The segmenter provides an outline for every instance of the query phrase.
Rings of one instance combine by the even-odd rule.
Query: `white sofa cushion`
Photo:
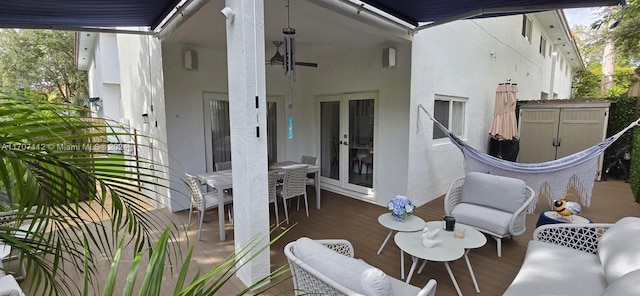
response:
[[[393,294],[394,295],[398,296],[405,295],[419,295],[417,294],[421,292],[421,289],[415,286],[405,283],[405,282],[392,277],[388,277],[390,280],[392,288]]]
[[[640,253],[638,249],[640,245],[640,218],[634,217],[625,217],[612,225],[602,236],[598,242],[598,254],[608,283],[611,284],[629,272],[640,269]]]
[[[530,241],[527,248],[525,259],[518,273],[512,283],[503,296],[545,295],[550,296],[555,295],[559,296],[574,295],[601,295],[605,289],[607,284],[598,256],[566,247],[539,241]]]
[[[636,270],[628,273],[611,284],[606,288],[602,296],[610,296],[633,295],[638,295],[640,292],[640,270]]]
[[[488,207],[465,203],[460,203],[451,211],[451,215],[456,218],[456,222],[474,226],[475,227],[492,232],[498,235],[505,235],[509,233],[508,227],[513,214],[508,212]]]
[[[475,172],[471,172],[466,175],[461,195],[461,202],[491,207],[508,212],[513,213],[523,205],[527,198],[527,191],[525,183],[519,179],[481,173]]]
[[[349,289],[363,295],[375,295],[372,291],[380,291],[381,295],[386,295],[385,292],[392,289],[391,282],[388,276],[374,277],[364,280],[369,286],[369,292],[362,287],[363,276],[368,269],[377,269],[364,261],[340,254],[309,238],[303,237],[297,240],[294,249],[294,254],[303,262],[320,273]]]

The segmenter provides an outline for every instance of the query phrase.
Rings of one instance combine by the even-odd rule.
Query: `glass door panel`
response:
[[[348,147],[349,159],[349,166],[348,183],[369,188],[373,188],[373,170],[374,166],[373,161],[374,101],[373,99],[356,99],[348,101],[349,111],[349,135],[350,139]]]
[[[340,181],[340,144],[342,143],[340,140],[340,101],[329,101],[320,103],[320,129],[321,157],[322,161],[321,168],[321,176],[334,180]]]
[[[375,101],[378,93],[351,93],[353,94],[332,95],[319,97],[320,139],[321,171],[321,178],[322,182],[353,191],[369,195],[373,194],[374,176],[374,119]]]

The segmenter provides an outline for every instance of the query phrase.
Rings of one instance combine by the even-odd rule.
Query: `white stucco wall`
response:
[[[226,93],[228,88],[227,83],[226,56],[224,52],[172,43],[163,42],[162,46],[163,54],[165,101],[167,121],[167,139],[169,155],[169,165],[173,171],[180,173],[189,172],[196,174],[206,171],[205,155],[203,97],[203,91]],[[183,52],[188,49],[198,51],[198,70],[185,70],[183,62]],[[170,177],[177,190],[186,192],[187,188],[183,184],[179,184],[181,174],[174,174]],[[171,208],[174,212],[188,207],[188,203],[181,207]]]
[[[141,156],[158,163],[163,166],[168,166],[166,123],[164,96],[164,83],[162,63],[162,52],[159,40],[155,37],[123,34],[118,34],[117,39],[118,56],[120,61],[120,74],[122,103],[124,112],[123,116],[129,120],[131,127],[135,128],[141,133],[150,137],[139,136],[140,145],[138,152]],[[188,197],[185,192],[179,193],[175,191],[170,192],[161,188],[148,188],[158,192],[156,199],[158,207],[167,206],[171,209],[188,207]],[[170,171],[165,174],[159,172],[157,182],[162,183],[171,175],[176,173]],[[142,114],[148,114],[149,123],[144,123]],[[162,168],[155,167],[156,170],[162,170]]]
[[[316,96],[320,95],[375,91],[379,93],[378,98],[378,108],[374,115],[377,130],[374,138],[375,152],[373,181],[376,198],[375,203],[385,205],[395,195],[407,193],[407,177],[409,126],[408,113],[412,111],[409,108],[410,72],[411,66],[411,44],[407,43],[387,44],[357,52],[352,52],[319,61],[319,67],[309,72],[302,84],[301,108],[294,108],[294,117],[301,118],[304,122],[298,122],[310,127],[311,136],[306,143],[292,147],[294,152],[312,148],[307,145],[315,144],[319,134],[317,111],[309,115],[309,110],[316,110],[319,105],[315,100]],[[397,66],[390,68],[382,68],[382,58],[383,48],[392,46],[397,49]]]
[[[508,17],[460,21],[420,31],[414,37],[412,56],[411,83],[411,101],[408,114],[410,118],[408,175],[408,196],[412,197],[416,204],[423,204],[445,193],[453,179],[463,176],[463,157],[460,151],[447,140],[432,140],[433,123],[423,114],[417,115],[417,107],[420,103],[432,114],[435,94],[467,98],[466,111],[466,140],[475,147],[487,152],[488,132],[492,119],[496,88],[498,84],[510,80],[518,85],[519,92],[517,96],[519,100],[539,100],[541,91],[548,92],[550,88],[552,62],[549,54],[545,57],[539,54],[539,38],[543,27],[534,20],[532,40],[531,44],[521,35],[522,15]],[[557,68],[553,88],[560,98],[566,98],[570,96],[571,75],[566,75]],[[419,129],[415,125],[418,121]]]
[[[100,101],[89,103],[93,116],[108,119],[117,122],[123,117],[123,107],[121,101],[119,64],[116,35],[107,33],[99,33],[96,43],[88,72],[89,86],[89,97],[99,97]],[[108,140],[111,142],[118,142],[118,138],[110,136]],[[111,152],[118,152],[115,145],[109,147]]]
[[[102,65],[101,69],[102,79],[103,83],[114,84],[120,84],[120,74],[118,54],[118,47],[116,34],[108,33],[100,33],[98,41],[98,47],[96,51],[100,50],[99,58]]]

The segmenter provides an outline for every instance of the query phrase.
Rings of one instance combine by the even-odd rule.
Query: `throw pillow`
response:
[[[629,272],[640,269],[640,254],[637,249],[640,243],[640,218],[634,217],[625,217],[612,225],[602,236],[598,242],[598,255],[602,264],[607,281],[610,286],[617,280]]]
[[[372,296],[393,296],[393,292],[391,282],[386,274],[382,270],[372,267],[365,270],[362,274],[360,282],[365,293],[365,295]]]

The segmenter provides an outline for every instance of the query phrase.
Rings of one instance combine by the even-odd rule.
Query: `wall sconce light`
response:
[[[497,58],[497,53],[492,50],[490,52],[490,56],[495,59]]]
[[[233,19],[235,14],[233,10],[232,9],[228,7],[224,7],[221,11],[221,12],[225,17],[225,18],[231,22]]]
[[[144,124],[148,124],[149,122],[149,120],[148,113],[144,113],[143,115],[142,113],[143,122]]]

